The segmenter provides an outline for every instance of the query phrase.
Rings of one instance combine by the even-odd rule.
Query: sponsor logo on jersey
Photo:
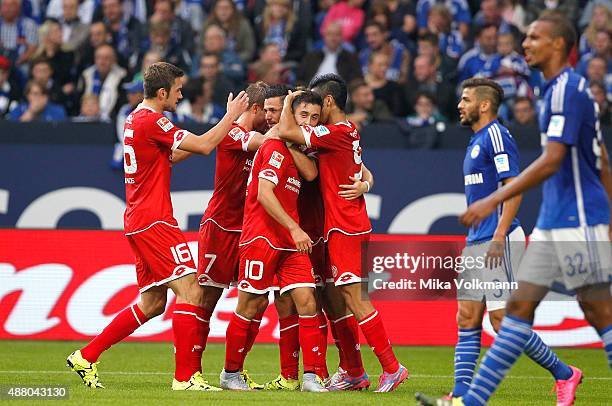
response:
[[[135,179],[133,178],[125,178],[125,184],[135,184]]]
[[[358,133],[357,129],[353,129],[355,130],[351,131],[350,136],[354,138],[357,138],[358,137]]]
[[[238,127],[235,127],[229,131],[228,135],[235,141],[236,141],[242,138],[245,134],[242,130],[242,129]]]
[[[284,155],[283,155],[277,151],[273,151],[272,155],[268,163],[272,166],[278,169],[280,169],[281,166],[284,159]]]
[[[465,175],[464,178],[464,185],[466,186],[479,184],[483,184],[484,182],[482,173],[476,173],[474,174]]]
[[[278,184],[278,179],[277,175],[274,171],[274,170],[268,168],[260,172],[259,177],[268,180],[272,182],[276,185]]]
[[[187,131],[183,130],[177,130],[174,134],[175,143],[177,143],[181,141],[188,133]]]
[[[470,155],[472,159],[474,159],[479,155],[480,151],[480,147],[477,143],[472,149]]]
[[[165,117],[161,117],[156,122],[161,129],[165,132],[167,132],[171,130],[174,126],[169,120],[169,119]]]
[[[289,177],[287,180],[287,183],[290,184],[297,186],[299,189],[301,186],[301,182],[300,180],[293,177]]]
[[[561,115],[552,115],[550,119],[549,124],[547,131],[548,137],[561,137],[563,133],[565,117]]]
[[[321,137],[325,135],[330,134],[330,131],[327,127],[323,126],[318,126],[313,129],[314,133],[317,137]]]
[[[127,124],[132,124],[133,122],[133,115],[131,114],[129,114],[126,119],[125,122]]]
[[[494,160],[497,171],[499,173],[505,172],[510,170],[508,155],[506,154],[501,154],[496,156],[495,156]]]

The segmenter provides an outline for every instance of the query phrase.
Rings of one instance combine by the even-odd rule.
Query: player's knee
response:
[[[267,295],[263,295],[260,299],[258,305],[258,313],[260,314],[264,313],[267,308],[269,305],[269,300]]]
[[[139,306],[141,310],[145,315],[149,319],[156,317],[164,313],[166,305],[166,301],[161,299],[155,301],[144,304],[139,302]]]
[[[222,294],[223,290],[224,289],[212,287],[207,286],[205,287],[201,287],[202,302],[201,306],[206,310],[211,312],[215,310],[216,305]]]
[[[481,320],[479,315],[475,314],[467,309],[460,307],[457,313],[457,324],[460,329],[466,329],[477,328],[481,326]]]
[[[530,302],[510,300],[506,305],[506,314],[525,320],[533,320],[534,317],[535,305],[531,305]]]
[[[608,326],[612,319],[612,315],[610,309],[610,305],[607,303],[584,301],[579,302],[584,314],[585,318],[591,325],[597,329],[602,329]]]
[[[311,315],[316,314],[317,308],[316,301],[313,292],[310,294],[300,294],[298,297],[294,298],[295,304],[298,314],[303,315]]]
[[[493,328],[496,333],[499,332],[499,331],[504,314],[503,312],[492,312],[490,313],[489,314],[489,319]]]

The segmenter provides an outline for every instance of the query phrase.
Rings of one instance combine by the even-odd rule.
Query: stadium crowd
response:
[[[577,27],[581,40],[570,58],[577,71],[589,80],[591,91],[599,107],[602,126],[612,125],[612,0],[369,0],[233,0],[0,0],[0,118],[22,121],[43,120],[104,121],[117,120],[121,128],[124,119],[143,98],[142,71],[156,61],[167,61],[180,67],[187,73],[183,99],[172,120],[215,125],[223,115],[227,93],[242,90],[247,83],[261,80],[271,84],[304,85],[317,74],[338,73],[350,84],[349,117],[359,128],[374,122],[394,121],[405,129],[432,128],[443,132],[446,122],[457,122],[457,87],[463,80],[474,76],[494,79],[503,87],[506,96],[499,115],[510,124],[535,125],[535,114],[543,81],[540,73],[529,69],[522,56],[521,44],[527,25],[543,12],[565,14]]]

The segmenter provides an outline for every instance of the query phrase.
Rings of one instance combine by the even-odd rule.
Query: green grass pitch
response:
[[[380,368],[371,351],[364,344],[362,350],[365,364],[372,383],[370,391],[315,394],[292,392],[271,392],[261,391],[244,393],[226,392],[212,394],[187,392],[174,392],[170,390],[173,367],[172,343],[122,343],[115,346],[101,357],[100,376],[106,390],[93,390],[84,386],[76,374],[65,367],[65,359],[68,354],[81,346],[81,342],[0,341],[0,385],[69,385],[69,401],[52,401],[53,406],[65,403],[84,405],[89,404],[139,405],[205,403],[242,406],[252,403],[262,404],[323,405],[347,404],[358,405],[413,405],[415,391],[442,395],[452,387],[453,351],[452,347],[394,347],[399,358],[409,370],[412,376],[393,393],[379,394],[371,392],[376,385]],[[548,373],[523,356],[493,397],[490,405],[554,405],[553,382]],[[602,349],[559,349],[558,354],[566,361],[583,369],[586,378],[579,388],[576,405],[612,405],[612,377]],[[265,382],[278,374],[278,346],[256,344],[246,361],[246,367],[257,382]],[[212,384],[218,384],[218,376],[224,360],[224,344],[210,343],[206,349],[203,362],[205,376]],[[337,364],[336,348],[330,345],[328,359],[330,370]],[[41,404],[42,401],[20,402],[19,404]]]

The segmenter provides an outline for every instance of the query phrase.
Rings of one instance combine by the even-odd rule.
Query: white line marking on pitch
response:
[[[0,370],[0,374],[72,374],[72,371],[50,370]],[[101,371],[101,375],[162,375],[171,376],[173,372],[161,372],[155,371],[145,372],[147,371],[139,372],[115,371]],[[450,375],[438,375],[416,374],[409,375],[414,378],[437,379],[454,378]],[[550,380],[551,378],[547,376],[514,376],[510,375],[506,378],[513,379],[535,379]],[[605,381],[612,380],[612,377],[603,377],[585,376],[585,379],[590,380],[603,380]],[[249,375],[256,376],[271,376],[271,374],[259,373],[249,373]],[[210,372],[202,374],[206,376],[216,376],[219,374]]]

